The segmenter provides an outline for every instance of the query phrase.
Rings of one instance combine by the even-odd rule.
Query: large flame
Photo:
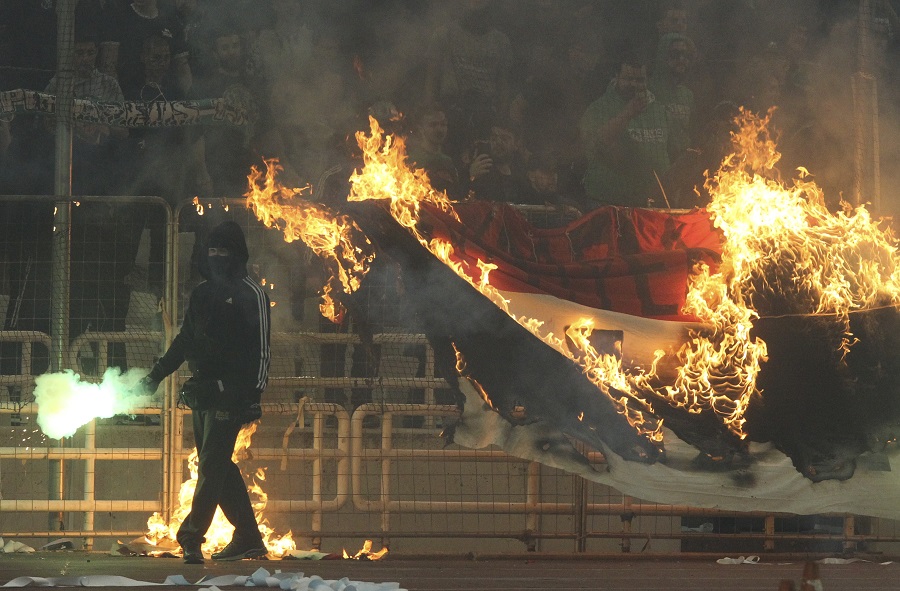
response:
[[[546,343],[581,366],[588,377],[614,404],[618,410],[637,431],[658,442],[662,441],[661,422],[643,411],[652,411],[650,403],[642,399],[633,387],[635,378],[624,373],[619,359],[613,355],[599,354],[589,342],[591,320],[585,319],[569,329],[570,342],[574,342],[578,350],[573,354],[565,339],[541,330],[543,322],[537,319],[518,317],[509,310],[509,301],[489,282],[489,274],[497,265],[478,260],[475,269],[455,259],[453,245],[443,240],[425,238],[417,228],[421,203],[431,203],[456,216],[447,194],[433,189],[424,170],[409,168],[406,162],[405,144],[403,138],[385,136],[374,118],[370,118],[370,134],[357,133],[357,142],[363,153],[364,167],[350,177],[351,191],[348,199],[352,201],[383,200],[390,204],[390,212],[397,222],[411,231],[428,250],[520,324]],[[613,395],[608,387],[614,383],[622,395]]]
[[[168,522],[158,513],[154,513],[148,520],[148,531],[145,535],[148,542],[155,545],[177,543],[176,536],[179,527],[190,512],[198,474],[198,453],[195,447],[188,459],[189,479],[182,483],[178,497],[178,504]],[[252,483],[248,488],[257,523],[265,545],[271,556],[282,557],[296,548],[291,532],[279,537],[270,526],[264,515],[268,497],[258,483],[265,480],[265,471],[259,468],[253,476]],[[201,549],[208,553],[216,552],[224,548],[231,540],[234,528],[223,514],[221,508],[217,508],[213,521],[205,536],[206,540]],[[253,422],[244,426],[238,434],[232,459],[236,463],[245,458],[253,436],[258,426],[258,422]]]
[[[479,260],[474,267],[455,258],[452,244],[424,236],[417,227],[420,204],[431,203],[453,214],[452,204],[446,194],[433,190],[424,171],[408,169],[403,138],[385,136],[373,118],[369,134],[357,133],[365,165],[351,176],[350,201],[384,200],[396,221],[410,230],[427,249],[533,334],[581,366],[587,376],[614,404],[637,431],[660,443],[662,422],[654,416],[649,397],[662,398],[693,413],[713,412],[731,432],[743,438],[746,409],[757,392],[757,378],[767,354],[765,342],[751,335],[756,318],[778,315],[828,315],[841,324],[845,335],[841,347],[845,352],[855,343],[849,329],[849,313],[900,303],[900,270],[895,262],[896,242],[891,232],[873,221],[864,207],[850,208],[834,214],[826,209],[822,193],[803,169],[790,187],[779,181],[774,168],[780,157],[769,132],[770,114],[762,118],[743,110],[737,121],[741,131],[732,135],[734,151],[705,183],[713,199],[707,210],[725,238],[721,264],[714,274],[704,263],[697,266],[687,289],[684,313],[698,318],[709,327],[697,333],[678,351],[676,376],[672,384],[650,388],[656,369],[623,368],[620,356],[598,353],[591,344],[592,319],[585,318],[568,327],[565,336],[544,331],[540,319],[520,318],[510,311],[510,302],[490,284],[489,275],[496,266]],[[275,167],[270,165],[266,181],[267,201],[278,205],[265,209],[248,193],[248,202],[267,224],[286,229],[286,239],[308,239],[298,190],[282,190],[274,180]],[[313,250],[328,258],[339,259],[336,243],[345,251],[350,247],[332,237]],[[356,289],[341,278],[344,291]],[[322,232],[335,232],[335,225],[325,225]]]
[[[897,243],[889,229],[879,227],[865,208],[842,203],[843,210],[835,214],[826,208],[822,191],[802,168],[790,187],[779,181],[773,168],[780,158],[769,130],[772,111],[762,118],[742,109],[737,121],[741,132],[733,134],[734,153],[727,157],[716,174],[707,178],[706,186],[713,199],[707,210],[725,238],[721,267],[714,275],[704,265],[691,281],[684,311],[708,323],[713,328],[683,347],[678,356],[683,363],[674,386],[666,389],[672,401],[695,412],[711,408],[735,434],[743,437],[744,412],[757,390],[756,380],[766,355],[766,343],[750,335],[754,318],[769,316],[798,315],[829,315],[845,330],[841,348],[846,353],[854,341],[850,331],[849,314],[856,311],[900,303],[900,272],[896,260]]]
[[[277,229],[283,233],[285,241],[290,242],[300,239],[327,263],[341,289],[348,294],[356,291],[374,259],[374,254],[370,243],[354,222],[346,216],[333,213],[324,205],[311,201],[307,198],[311,187],[288,188],[276,181],[276,174],[282,170],[276,159],[267,159],[265,173],[253,166],[248,177],[247,207],[268,227]],[[342,309],[332,296],[333,289],[330,280],[323,288],[321,311],[324,316],[335,321],[341,316]]]

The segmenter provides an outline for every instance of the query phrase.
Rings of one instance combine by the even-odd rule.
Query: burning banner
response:
[[[444,373],[460,392],[461,419],[446,437],[471,448],[495,444],[513,454],[565,469],[637,497],[670,504],[800,513],[849,512],[897,518],[900,482],[893,474],[898,407],[897,311],[900,275],[894,237],[861,207],[832,214],[805,172],[789,187],[778,180],[774,168],[779,156],[768,132],[768,119],[743,112],[732,154],[706,182],[713,201],[707,210],[683,213],[615,208],[600,209],[562,229],[533,229],[509,205],[477,203],[451,204],[428,185],[423,173],[406,168],[402,138],[384,138],[374,122],[370,135],[358,135],[366,165],[351,178],[352,188],[343,216],[352,219],[376,253],[400,265],[409,312],[416,314],[439,359],[451,360]],[[603,453],[607,467],[600,472],[571,444],[572,437]],[[264,203],[273,189],[253,185],[247,204]]]

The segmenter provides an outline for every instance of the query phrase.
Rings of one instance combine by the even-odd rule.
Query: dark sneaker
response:
[[[186,564],[204,564],[204,558],[199,544],[188,544],[183,546],[182,545],[183,553],[183,562]]]
[[[250,542],[244,542],[237,540],[232,540],[222,551],[212,554],[213,559],[219,561],[232,561],[244,559],[249,559],[262,557],[268,554],[268,551],[260,539]]]

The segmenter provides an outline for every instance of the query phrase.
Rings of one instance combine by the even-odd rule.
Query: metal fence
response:
[[[264,516],[277,533],[293,532],[298,548],[352,547],[368,537],[402,553],[643,552],[765,551],[828,552],[875,548],[874,543],[900,540],[893,522],[843,516],[799,516],[728,512],[662,505],[640,500],[549,467],[511,457],[496,448],[473,450],[446,443],[439,433],[458,413],[445,381],[435,374],[434,354],[423,335],[401,331],[387,319],[374,340],[378,355],[367,354],[349,319],[338,327],[319,320],[313,289],[290,289],[315,275],[316,262],[298,245],[286,245],[276,233],[262,227],[236,200],[204,204],[204,221],[230,217],[246,228],[254,271],[266,279],[274,300],[271,381],[265,396],[264,418],[242,466],[249,478],[264,472],[266,480],[256,480],[269,497]],[[47,439],[38,428],[32,394],[34,374],[45,371],[51,336],[42,330],[4,330],[0,338],[6,349],[0,386],[0,536],[41,542],[61,536],[83,538],[86,545],[104,550],[111,541],[143,536],[152,512],[172,513],[193,446],[189,412],[171,403],[185,372],[170,378],[157,407],[92,422],[64,441]],[[178,327],[186,293],[197,280],[190,263],[195,237],[202,234],[196,206],[189,203],[170,215],[163,201],[137,198],[133,203],[161,209],[166,231],[165,275],[169,278],[161,293],[149,279],[151,228],[143,227],[134,265],[127,276],[131,293],[120,330],[94,330],[93,323],[71,334],[64,363],[90,381],[114,364],[148,368]],[[78,209],[89,204],[123,204],[121,197],[87,199],[74,209],[72,235],[86,236]],[[384,299],[386,317],[401,318],[385,294],[374,291],[368,297]],[[98,274],[94,279],[114,293],[113,279]],[[114,242],[92,252],[108,258]],[[74,246],[72,269],[85,260]],[[592,462],[603,464],[602,455],[590,453]],[[40,234],[38,226],[17,235]],[[30,306],[39,311],[42,300],[37,298]],[[17,234],[2,232],[8,242]],[[72,311],[85,304],[75,299]]]
[[[148,368],[177,331],[189,289],[200,280],[192,258],[207,227],[227,216],[241,223],[249,239],[254,274],[265,281],[274,303],[272,367],[261,426],[242,465],[248,475],[266,474],[258,483],[269,496],[264,516],[277,533],[293,532],[298,547],[331,550],[372,538],[400,553],[637,552],[797,552],[890,551],[900,538],[896,522],[850,516],[804,516],[714,511],[654,504],[545,466],[511,457],[496,448],[472,450],[448,443],[439,434],[458,412],[445,381],[436,375],[434,352],[391,295],[390,269],[372,280],[370,308],[382,316],[372,348],[363,346],[350,319],[334,326],[318,316],[315,290],[321,286],[321,268],[302,244],[286,244],[277,233],[263,228],[236,200],[184,204],[175,210],[163,199],[151,197],[69,197],[71,189],[71,88],[59,80],[55,197],[0,196],[0,315],[0,536],[38,544],[59,537],[82,538],[87,547],[105,549],[111,541],[142,536],[152,512],[173,513],[193,442],[188,412],[172,403],[184,372],[169,379],[156,407],[90,422],[69,439],[49,440],[38,427],[33,399],[34,376],[52,369],[72,369],[88,380],[98,380],[108,366]],[[880,106],[870,23],[882,2],[859,0],[858,64],[850,86],[854,129],[856,200],[869,200],[889,214],[897,204],[880,199],[880,160],[886,157],[878,139]],[[60,19],[58,69],[63,78],[72,75],[73,22]],[[564,213],[528,210],[543,226],[559,223]],[[706,56],[711,73],[749,69]],[[74,11],[74,0],[59,0],[69,15]],[[593,452],[591,460],[601,466],[603,457]]]

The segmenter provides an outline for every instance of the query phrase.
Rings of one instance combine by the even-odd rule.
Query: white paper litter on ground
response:
[[[9,540],[4,544],[2,545],[2,549],[0,549],[3,553],[30,553],[35,552],[34,548],[13,540]],[[2,542],[2,538],[0,538],[0,542]]]
[[[324,580],[316,575],[305,577],[303,572],[287,573],[277,571],[273,574],[262,567],[250,575],[225,575],[209,578],[202,578],[196,583],[191,583],[182,575],[171,575],[162,583],[147,582],[114,575],[71,576],[47,578],[22,576],[5,583],[2,587],[120,587],[172,585],[199,586],[206,590],[219,591],[220,586],[239,586],[276,588],[288,591],[406,591],[396,582],[384,582],[380,583],[353,581],[346,577],[338,580]]]
[[[725,557],[717,560],[716,562],[719,564],[725,564],[729,565],[734,564],[757,564],[760,560],[760,556],[749,556],[747,557],[741,556],[736,558]]]
[[[820,564],[837,565],[843,565],[861,562],[872,563],[872,561],[860,558],[843,558],[829,557],[815,561]],[[876,563],[880,565],[888,565],[893,564],[893,561],[887,561]]]

